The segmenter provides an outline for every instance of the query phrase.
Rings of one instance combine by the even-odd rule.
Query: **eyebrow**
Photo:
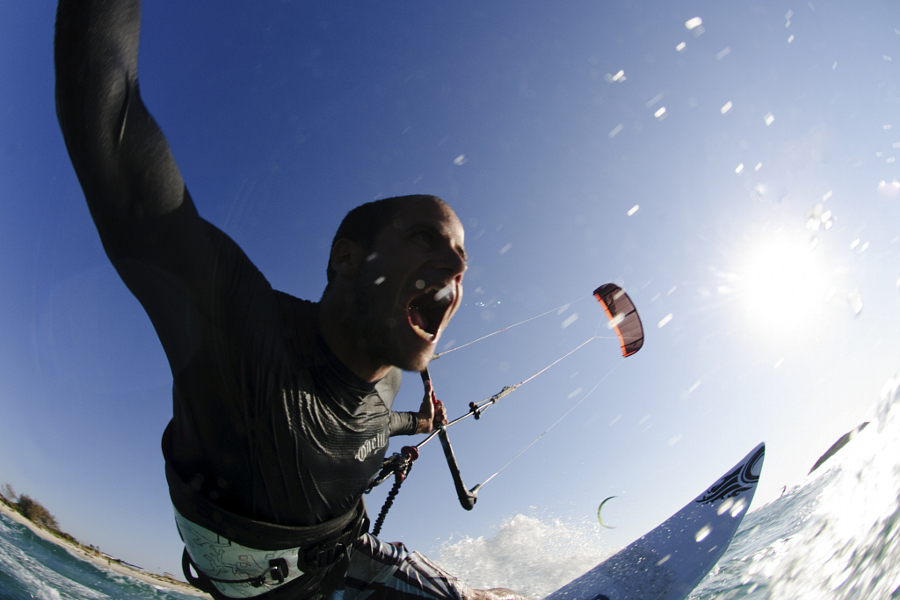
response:
[[[417,229],[430,231],[437,236],[445,240],[450,241],[449,236],[439,229],[427,223],[413,223],[408,229],[408,231],[413,231]],[[464,262],[468,263],[468,255],[465,249],[462,245],[454,246],[454,250],[460,255]]]

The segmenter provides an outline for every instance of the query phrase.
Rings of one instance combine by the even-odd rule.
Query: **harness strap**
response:
[[[185,547],[182,558],[182,570],[189,584],[216,597],[221,595],[218,589],[210,583],[215,582],[227,584],[249,584],[256,588],[266,585],[266,576],[271,574],[273,584],[279,585],[284,583],[286,578],[290,571],[287,561],[283,558],[269,560],[269,567],[261,574],[255,577],[240,579],[226,579],[213,577],[203,572],[193,560]],[[197,572],[196,576],[191,572],[191,568]]]
[[[166,473],[180,531],[186,547],[181,561],[187,582],[218,599],[241,597],[289,598],[293,599],[313,597],[334,578],[339,579],[345,571],[341,567],[347,560],[347,553],[353,543],[368,530],[369,524],[363,499],[347,513],[317,525],[301,527],[285,526],[259,521],[222,509],[195,491],[167,464]],[[253,576],[239,579],[226,579],[216,573],[216,568],[204,562],[206,553],[199,549],[207,544],[238,550],[257,566],[249,571]],[[193,532],[186,537],[187,530]]]
[[[270,550],[281,550],[295,548],[319,548],[339,538],[350,529],[358,530],[357,537],[367,530],[366,510],[362,500],[347,512],[320,524],[309,526],[284,526],[257,520],[226,510],[216,505],[196,491],[177,474],[167,462],[165,469],[171,499],[178,512],[192,522],[211,530],[228,539],[248,547]]]

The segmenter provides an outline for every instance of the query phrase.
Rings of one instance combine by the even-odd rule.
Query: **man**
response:
[[[65,141],[106,252],[119,275],[145,308],[161,341],[173,374],[173,418],[162,437],[166,471],[179,532],[185,543],[185,575],[216,598],[484,598],[509,594],[472,590],[419,555],[369,536],[362,495],[381,465],[390,435],[424,433],[446,422],[446,412],[428,388],[418,413],[396,413],[390,409],[401,380],[399,370],[424,371],[442,332],[461,303],[465,259],[463,226],[448,205],[433,196],[398,197],[364,205],[348,213],[335,236],[327,269],[328,284],[319,303],[303,301],[274,290],[232,240],[198,215],[164,137],[141,101],[137,73],[140,0],[60,0],[56,34],[57,110]]]

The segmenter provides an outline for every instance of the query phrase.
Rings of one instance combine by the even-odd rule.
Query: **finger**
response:
[[[435,412],[434,421],[437,426],[444,425],[448,422],[447,415],[447,411],[445,405],[439,399],[434,401]]]
[[[433,417],[435,409],[433,404],[436,402],[432,385],[428,382],[423,400],[419,411],[422,416],[431,420]]]

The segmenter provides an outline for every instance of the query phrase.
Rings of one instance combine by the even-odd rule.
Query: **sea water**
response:
[[[34,534],[31,530],[0,513],[0,600],[39,599],[53,600],[76,599],[92,600],[109,599],[121,600],[126,599],[196,600],[196,596],[192,596],[169,591],[121,574],[115,571],[98,567],[93,563],[75,556],[64,549]]]
[[[688,598],[695,600],[726,600],[734,598],[785,600],[853,599],[868,600],[900,599],[900,375],[886,384],[880,402],[873,410],[871,425],[855,436],[852,441],[802,483],[788,490],[778,499],[749,512],[723,558]],[[602,547],[594,525],[581,527],[559,522],[545,522],[521,515],[505,521],[491,538],[470,538],[445,545],[435,559],[447,569],[475,587],[509,587],[538,599],[581,574],[615,550]]]
[[[695,600],[725,600],[735,598],[786,600],[850,599],[873,600],[900,598],[900,377],[889,382],[868,428],[804,482],[785,492],[780,498],[749,513],[724,557],[689,597]],[[615,549],[604,548],[591,528],[519,515],[502,523],[492,537],[460,540],[443,546],[433,559],[474,587],[510,587],[538,599],[595,565]],[[0,599],[114,599],[133,598],[180,599],[191,598],[95,566],[34,535],[26,528],[0,514]]]

